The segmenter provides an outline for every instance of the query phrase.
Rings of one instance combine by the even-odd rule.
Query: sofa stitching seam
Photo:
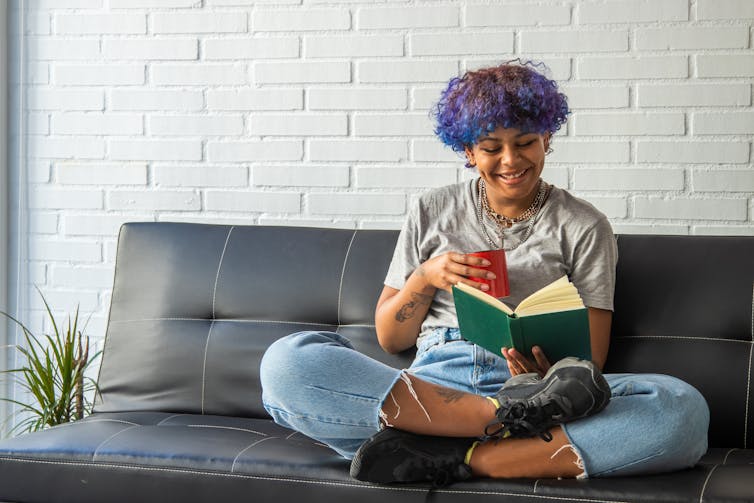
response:
[[[337,324],[325,322],[309,322],[299,321],[277,320],[247,319],[216,319],[214,320],[203,318],[171,317],[163,318],[152,318],[121,320],[111,320],[108,324],[119,323],[131,323],[155,321],[199,321],[203,322],[212,321],[224,322],[253,323],[270,323],[291,324],[308,325],[331,326],[338,326]],[[356,327],[367,327],[374,328],[375,324],[357,323],[339,326]]]
[[[135,425],[136,426],[131,426],[123,429],[111,435],[106,439],[101,442],[94,450],[92,454],[92,461],[96,458],[98,450],[111,440],[124,432],[134,428],[139,427]]]
[[[168,421],[171,419],[185,415],[185,414],[180,413],[178,414],[174,414],[167,417],[162,420],[158,423],[157,422],[157,426],[159,426]]]
[[[214,425],[189,424],[185,427],[194,428],[221,429],[226,430],[241,431],[261,435],[265,437],[269,436],[268,434],[254,430],[249,429],[245,428],[234,427]]]
[[[713,473],[719,465],[715,464],[710,471],[707,476],[701,490],[699,501],[699,503],[703,503],[704,493],[705,491],[708,483]]]
[[[279,438],[277,437],[267,437],[257,440],[240,451],[239,452],[234,459],[231,465],[230,473],[234,473],[236,463],[238,459],[243,453],[252,448],[260,443],[274,438]]]
[[[216,294],[218,285],[221,268],[228,243],[232,232],[235,226],[231,226],[228,232],[221,254],[219,261],[213,290],[212,305],[212,319],[215,319]]]
[[[339,329],[341,325],[341,314],[342,292],[343,282],[345,274],[348,258],[350,254],[351,248],[355,239],[358,230],[354,230],[345,255],[342,268],[339,285],[338,294],[337,316],[338,328]],[[336,331],[337,334],[337,328]]]
[[[214,318],[211,323],[209,328],[208,333],[205,344],[203,363],[202,376],[201,401],[201,414],[204,415],[205,413],[205,400],[206,378],[206,374],[207,358],[208,350],[213,328],[215,323]]]
[[[670,339],[693,340],[702,340],[720,342],[743,343],[751,345],[754,341],[748,340],[743,340],[720,338],[702,337],[680,336],[667,336],[659,335],[653,336],[641,335],[639,336],[616,336],[615,340],[626,339]]]
[[[268,480],[272,481],[310,483],[317,485],[328,485],[338,487],[343,486],[347,487],[393,491],[426,493],[428,489],[416,488],[405,488],[392,486],[372,484],[359,484],[343,482],[324,481],[315,479],[303,479],[280,477],[270,477],[230,473],[171,468],[165,468],[102,462],[93,462],[87,463],[59,461],[47,461],[12,457],[0,456],[0,460],[14,461],[24,463],[83,466],[96,466],[104,468],[120,468],[151,471],[181,473],[217,476],[228,478],[243,478],[257,480]],[[615,503],[628,503],[621,500],[598,500],[541,495],[528,495],[521,493],[514,493],[491,491],[433,490],[436,492],[454,494],[503,495],[534,498],[540,499],[545,498],[565,501]]]
[[[722,464],[726,466],[728,458],[732,452],[738,450],[737,448],[732,448],[730,449],[729,449],[724,458]]]
[[[746,399],[745,406],[744,433],[744,447],[748,446],[747,445],[748,427],[749,415],[750,391],[751,385],[752,361],[752,357],[754,354],[754,343],[750,348],[747,377]]]

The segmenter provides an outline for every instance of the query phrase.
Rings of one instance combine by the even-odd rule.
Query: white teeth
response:
[[[511,175],[501,175],[506,179],[512,179],[520,177],[527,171],[526,169],[519,172],[515,173]]]

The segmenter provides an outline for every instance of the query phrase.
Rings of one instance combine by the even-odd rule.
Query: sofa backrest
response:
[[[357,349],[396,367],[409,366],[413,352],[389,356],[378,347],[372,317],[397,236],[397,231],[321,229],[310,228],[161,223],[126,223],[120,233],[112,299],[95,412],[146,411],[268,417],[262,406],[258,370],[263,351],[276,339],[300,330],[331,330],[350,337]],[[675,375],[695,385],[705,396],[713,410],[710,444],[728,447],[754,447],[749,387],[752,352],[752,280],[754,276],[754,237],[687,237],[619,235],[619,261],[613,336],[606,372],[655,372]]]

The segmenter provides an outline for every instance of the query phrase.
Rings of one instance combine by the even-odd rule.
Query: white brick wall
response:
[[[468,178],[462,158],[434,140],[429,111],[445,81],[465,70],[516,57],[543,60],[568,95],[574,114],[554,140],[544,178],[589,200],[607,214],[617,232],[754,235],[754,189],[752,84],[754,80],[754,0],[585,0],[494,2],[471,0],[406,0],[397,3],[353,0],[32,0],[25,21],[26,170],[29,187],[29,279],[52,299],[71,306],[78,300],[94,313],[92,327],[104,327],[118,228],[125,221],[185,221],[365,228],[398,228],[409,205],[422,190]]]

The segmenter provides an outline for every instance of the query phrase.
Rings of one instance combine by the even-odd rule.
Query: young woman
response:
[[[476,476],[499,477],[591,477],[667,471],[694,465],[706,450],[708,410],[703,398],[693,387],[673,377],[660,375],[601,375],[608,351],[617,255],[615,240],[607,218],[591,205],[540,179],[553,135],[566,120],[569,111],[565,95],[532,64],[510,63],[467,73],[450,81],[436,108],[437,136],[454,150],[465,152],[468,168],[477,170],[478,178],[424,193],[409,213],[399,238],[375,313],[378,341],[387,352],[399,352],[417,345],[417,356],[410,368],[400,372],[356,352],[342,335],[323,332],[301,332],[276,341],[263,357],[261,372],[265,407],[277,422],[327,444],[352,461],[351,474],[358,479],[382,483],[424,481],[444,483]],[[511,294],[505,301],[513,306],[535,291],[566,274],[575,285],[588,309],[593,362],[567,359],[552,363],[538,348],[531,358],[512,349],[493,354],[463,339],[456,317],[450,288],[461,281],[484,291],[487,286],[469,279],[490,277],[486,262],[467,253],[499,247],[506,251]]]

